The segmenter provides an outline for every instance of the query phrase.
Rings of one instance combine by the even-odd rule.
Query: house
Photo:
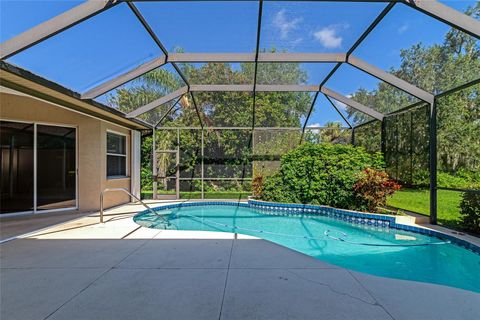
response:
[[[100,209],[100,193],[107,188],[124,188],[136,195],[140,196],[140,155],[141,131],[148,129],[149,125],[139,120],[127,118],[124,113],[91,100],[81,100],[79,94],[22,69],[5,62],[1,62],[0,86],[1,190],[0,212],[2,216],[68,210],[90,211]],[[105,198],[105,208],[129,202],[131,198],[124,192],[111,192]]]

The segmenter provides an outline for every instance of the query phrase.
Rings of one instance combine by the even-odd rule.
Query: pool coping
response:
[[[165,205],[154,208],[154,210],[163,210],[182,207],[216,205],[233,205],[245,207],[251,207],[259,209],[266,214],[270,211],[283,211],[285,215],[305,214],[320,215],[360,225],[382,228],[390,228],[418,233],[423,235],[434,236],[441,239],[450,241],[455,244],[475,253],[480,254],[480,246],[469,241],[443,232],[420,226],[400,223],[402,216],[394,216],[381,214],[367,213],[356,211],[336,208],[327,206],[319,205],[284,203],[270,202],[251,199],[246,202],[220,201],[207,201],[183,202]],[[136,214],[133,218],[148,212],[147,209]]]

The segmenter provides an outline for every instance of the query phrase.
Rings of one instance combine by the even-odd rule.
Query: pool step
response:
[[[396,222],[398,223],[411,225],[416,224],[429,224],[429,217],[412,212],[406,211],[402,211],[407,215],[397,216],[396,218]]]

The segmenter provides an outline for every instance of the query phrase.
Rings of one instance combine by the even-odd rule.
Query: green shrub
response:
[[[465,230],[470,231],[474,233],[480,234],[480,194],[471,192],[465,192],[462,197],[460,205],[461,212],[462,218],[462,223]]]
[[[476,189],[480,188],[480,172],[472,172],[464,170],[459,170],[454,175],[446,172],[438,171],[437,174],[437,185],[443,187],[449,188],[470,189]],[[416,185],[428,186],[430,182],[429,178],[430,176],[428,171],[422,170],[414,173],[413,180],[413,184]]]
[[[153,181],[151,168],[147,168],[143,167],[141,169],[141,184],[142,190],[152,190],[153,186]]]
[[[412,184],[415,186],[428,186],[430,182],[430,178],[429,171],[427,170],[415,170],[413,173]]]
[[[262,199],[269,201],[318,204],[349,209],[358,209],[358,201],[353,188],[356,182],[358,173],[367,168],[383,170],[384,164],[381,153],[369,154],[362,148],[349,145],[329,144],[315,144],[305,143],[281,157],[280,171],[269,177],[265,178]]]
[[[480,180],[478,174],[466,171],[459,171],[454,175],[444,172],[437,172],[437,185],[443,187],[451,188],[470,189],[480,188]]]
[[[281,174],[278,172],[265,178],[261,198],[262,200],[279,202],[292,203],[296,201],[294,199],[288,191],[284,190],[284,186],[283,181]]]
[[[379,171],[369,168],[367,168],[360,173],[357,181],[354,186],[354,189],[357,196],[359,209],[365,209],[373,212],[377,212],[379,208],[386,205],[387,197],[392,195],[402,187],[391,179],[385,171]]]

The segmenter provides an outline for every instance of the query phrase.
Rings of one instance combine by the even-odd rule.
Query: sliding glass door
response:
[[[1,121],[0,125],[1,135],[1,156],[0,160],[1,174],[1,191],[0,214],[29,211],[41,211],[70,208],[76,208],[76,157],[76,128],[70,127]]]
[[[42,125],[37,125],[37,198],[37,210],[46,210],[75,207],[76,205],[76,129],[67,127]]]
[[[20,123],[5,121],[0,121],[0,139],[1,143],[0,166],[1,167],[0,182],[1,195],[0,202],[0,213],[6,213],[28,211],[34,210],[34,123]]]

